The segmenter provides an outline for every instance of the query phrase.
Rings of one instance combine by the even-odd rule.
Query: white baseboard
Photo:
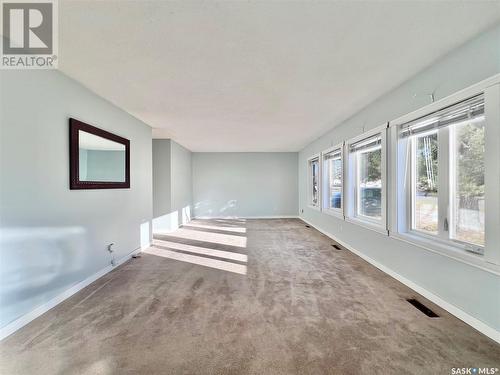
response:
[[[201,216],[193,217],[193,219],[288,219],[299,218],[299,216],[297,215],[278,215],[274,216],[270,215],[272,216]]]
[[[350,251],[408,287],[442,308],[448,312],[496,342],[500,343],[500,332],[483,322],[467,313],[466,312],[410,280],[404,277],[387,267],[377,261],[358,251],[348,244],[340,240],[330,233],[315,225],[301,217],[300,219],[323,234],[329,237]]]
[[[115,265],[110,265],[104,268],[80,282],[71,287],[42,305],[39,306],[33,310],[10,323],[0,329],[0,341],[7,337],[46,312],[73,295],[90,284],[125,262],[130,259],[133,255],[141,252],[141,248],[138,248],[127,255],[116,261]]]

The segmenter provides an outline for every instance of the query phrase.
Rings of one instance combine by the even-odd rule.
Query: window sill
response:
[[[345,219],[346,221],[363,227],[370,230],[383,234],[387,236],[388,232],[385,227],[381,224],[379,224],[365,220],[360,219],[356,217],[346,217]]]
[[[328,215],[336,217],[342,220],[344,220],[345,219],[343,214],[342,210],[336,210],[327,208],[323,208],[322,212]]]
[[[468,252],[460,246],[454,246],[451,244],[441,242],[411,233],[396,233],[390,232],[389,236],[393,238],[419,247],[425,250],[433,252],[456,260],[469,265],[474,266],[495,274],[500,275],[500,266],[489,262],[481,255]]]

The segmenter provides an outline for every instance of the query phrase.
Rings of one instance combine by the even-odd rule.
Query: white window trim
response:
[[[343,142],[324,150],[321,154],[321,180],[323,181],[321,202],[322,206],[322,212],[329,215],[334,216],[341,219],[345,219],[344,208],[345,210],[345,199],[344,195],[345,177],[345,165],[344,154],[345,142]],[[325,155],[337,150],[340,150],[341,155],[342,173],[341,201],[341,209],[334,208],[330,208],[327,202],[327,198],[325,194],[330,190],[326,187],[329,182],[329,176],[326,175],[325,168],[326,166],[324,160]]]
[[[388,123],[383,124],[347,141],[346,140],[345,151],[347,166],[344,176],[346,176],[344,183],[345,189],[344,197],[345,207],[345,220],[351,222],[387,235],[388,234],[387,225],[387,148],[387,131]],[[381,195],[381,206],[382,210],[381,215],[382,217],[380,221],[360,217],[355,214],[356,187],[356,173],[355,169],[357,164],[354,156],[349,151],[351,145],[364,139],[377,135],[381,134],[381,178],[382,182]]]
[[[308,188],[307,186],[308,197],[308,201],[307,203],[309,208],[319,211],[321,211],[322,191],[321,187],[322,179],[321,177],[322,173],[321,174],[322,168],[321,155],[322,154],[318,153],[313,155],[307,159],[307,170],[308,176],[307,180]],[[318,179],[318,205],[313,205],[311,200],[312,196],[312,179],[311,162],[316,159],[318,159],[319,168]]]
[[[390,155],[396,156],[389,158],[391,174],[391,179],[389,189],[391,193],[389,235],[394,238],[413,244],[429,251],[435,252],[498,274],[500,270],[500,229],[500,194],[498,188],[500,180],[500,146],[500,73],[487,79],[390,122]],[[485,183],[485,199],[487,203],[487,208],[485,212],[485,238],[484,255],[471,253],[465,250],[466,245],[448,240],[440,241],[436,238],[408,230],[407,226],[409,214],[406,207],[408,189],[401,188],[402,183],[398,178],[407,166],[405,157],[399,157],[404,149],[400,144],[398,138],[398,126],[426,115],[481,93],[484,93],[485,101],[486,126]]]

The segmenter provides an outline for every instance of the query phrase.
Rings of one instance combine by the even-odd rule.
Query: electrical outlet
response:
[[[110,262],[112,266],[115,266],[116,264],[114,254],[113,255],[114,250],[112,248],[114,244],[115,243],[110,243],[109,245],[108,243],[107,249],[111,256],[111,260]]]

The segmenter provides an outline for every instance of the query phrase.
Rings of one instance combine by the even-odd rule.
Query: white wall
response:
[[[298,153],[193,153],[193,186],[194,212],[196,217],[207,216],[231,216],[252,217],[275,216],[297,216],[298,212],[297,162],[298,158]]]
[[[311,209],[307,207],[307,158],[333,145],[362,133],[362,128],[371,129],[430,103],[430,98],[427,94],[435,91],[436,100],[442,98],[500,72],[500,55],[499,51],[500,27],[496,27],[458,49],[393,91],[387,94],[309,145],[300,152],[299,161],[299,189],[301,217],[320,229],[334,236],[362,254],[417,285],[496,330],[500,330],[500,278],[497,274],[389,237]]]
[[[152,217],[152,167],[151,128],[88,90],[76,82],[57,71],[0,71],[1,98],[0,102],[1,114],[0,208],[1,216],[0,267],[1,327],[29,312],[83,280],[110,265],[111,258],[106,245],[113,242],[117,260],[150,242],[149,222]],[[129,139],[131,146],[131,189],[89,190],[69,190],[69,117],[73,117]]]
[[[181,225],[189,222],[191,218],[192,202],[192,171],[191,152],[182,146],[170,139],[153,139],[153,233],[167,233],[176,229]]]

